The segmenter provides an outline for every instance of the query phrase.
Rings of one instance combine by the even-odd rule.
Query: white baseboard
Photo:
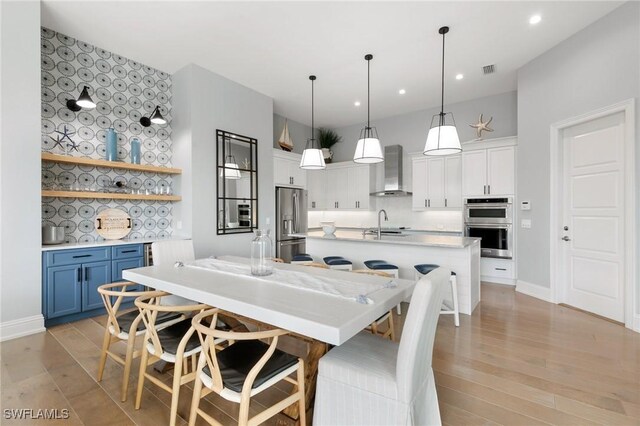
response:
[[[551,293],[550,288],[541,286],[523,281],[519,279],[516,284],[516,291],[551,303]]]
[[[0,323],[0,342],[17,338],[45,331],[44,323],[44,319],[42,315],[33,316]]]
[[[494,284],[498,284],[512,286],[516,285],[516,280],[514,279],[485,276],[481,276],[481,282],[484,282]]]
[[[640,333],[640,314],[636,314],[634,317],[634,320],[632,326],[633,331]]]

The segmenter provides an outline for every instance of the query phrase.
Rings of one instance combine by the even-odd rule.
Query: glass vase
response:
[[[255,237],[251,243],[251,274],[257,276],[265,276],[273,274],[272,251],[272,242],[268,234],[268,231],[260,230],[255,230]]]

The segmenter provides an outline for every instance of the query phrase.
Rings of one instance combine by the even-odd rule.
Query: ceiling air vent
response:
[[[487,65],[482,67],[483,73],[485,75],[491,74],[495,72],[495,64],[490,64],[492,65]]]

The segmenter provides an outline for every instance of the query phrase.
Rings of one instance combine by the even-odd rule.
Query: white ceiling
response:
[[[68,1],[42,0],[42,25],[170,73],[190,63],[194,63],[274,98],[275,112],[310,125],[310,74],[316,74],[316,123],[321,126],[339,127],[366,121],[366,52],[374,55],[371,65],[372,120],[436,106],[440,99],[441,38],[437,29],[444,24],[452,27],[446,41],[446,104],[516,90],[516,69],[619,6],[621,2],[602,1],[540,2],[265,2],[109,1]],[[483,77],[481,66],[496,63],[497,73]],[[542,22],[532,27],[527,20],[534,14],[541,14]],[[456,81],[454,75],[462,72],[465,79]],[[362,100],[362,106],[354,107],[354,100]],[[398,95],[399,88],[407,89],[405,95]]]

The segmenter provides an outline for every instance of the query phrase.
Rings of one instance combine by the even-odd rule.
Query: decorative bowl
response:
[[[322,222],[320,223],[323,230],[326,235],[332,235],[334,234],[336,229],[335,222],[331,221],[326,221],[328,222]]]

